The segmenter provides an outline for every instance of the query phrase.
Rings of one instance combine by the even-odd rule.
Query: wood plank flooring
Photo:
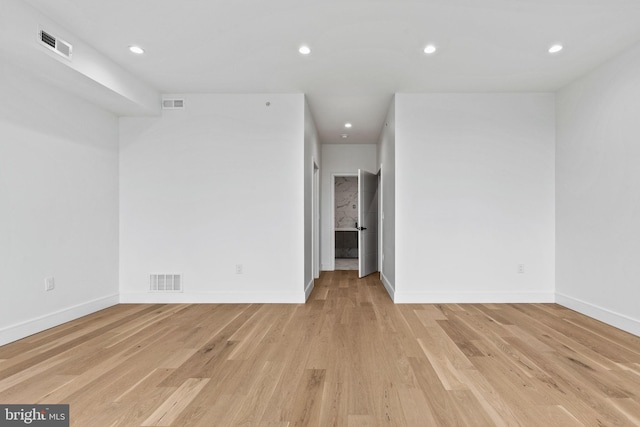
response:
[[[306,305],[253,304],[235,305],[119,305],[0,348],[0,403],[69,403],[73,426],[414,426],[640,426],[640,339],[554,304],[482,304],[394,305],[375,275],[359,280],[355,271],[323,273]]]

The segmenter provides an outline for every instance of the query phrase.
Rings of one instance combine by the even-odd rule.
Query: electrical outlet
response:
[[[45,279],[45,291],[51,291],[55,289],[55,282],[53,277],[48,277],[46,278]]]
[[[243,265],[241,264],[236,264],[236,274],[243,274]]]
[[[520,274],[524,274],[525,272],[525,268],[524,264],[518,264],[517,273]]]

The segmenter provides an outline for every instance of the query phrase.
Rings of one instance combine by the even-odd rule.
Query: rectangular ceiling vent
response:
[[[184,99],[163,99],[162,104],[162,108],[165,109],[184,109]]]
[[[150,274],[150,292],[182,292],[183,281],[182,274]]]
[[[48,32],[41,29],[39,32],[39,40],[42,45],[62,56],[67,59],[71,60],[72,54],[72,49],[73,49],[71,44],[61,39],[54,36]]]

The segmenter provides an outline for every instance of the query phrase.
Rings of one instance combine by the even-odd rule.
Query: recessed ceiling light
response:
[[[549,48],[548,52],[554,54],[552,53],[557,53],[561,51],[563,48],[564,47],[560,44],[554,44]]]
[[[341,136],[344,140],[345,139],[348,137],[348,134],[341,134]]]
[[[351,128],[352,126],[352,124],[350,123],[345,123],[344,127],[347,128]]]
[[[140,47],[135,45],[131,45],[130,47],[129,45],[129,50],[133,53],[138,54],[142,54],[145,52],[143,48]]]
[[[429,45],[425,46],[424,51],[425,54],[431,54],[435,53],[437,49],[435,45],[431,44],[427,44]]]
[[[311,49],[308,46],[304,45],[299,48],[299,53],[304,54],[302,55],[307,55],[311,53]]]

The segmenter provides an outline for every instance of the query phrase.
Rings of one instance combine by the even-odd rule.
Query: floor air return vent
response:
[[[150,274],[150,292],[182,292],[183,279],[181,274]]]

